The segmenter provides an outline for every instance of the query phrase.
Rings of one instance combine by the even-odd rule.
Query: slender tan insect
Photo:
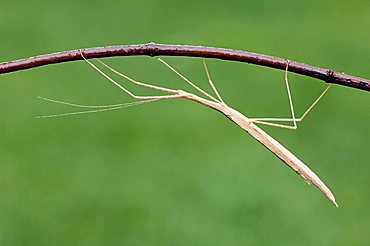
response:
[[[243,129],[273,153],[292,169],[306,181],[312,183],[322,191],[328,199],[338,207],[334,196],[330,190],[313,171],[282,145],[255,124],[260,124],[289,129],[297,129],[297,122],[302,121],[305,117],[326,93],[332,84],[329,85],[306,111],[301,117],[296,118],[294,111],[293,103],[288,80],[288,75],[289,61],[287,61],[285,72],[285,83],[288,94],[292,118],[249,118],[236,110],[230,107],[223,101],[212,80],[205,61],[203,58],[203,64],[209,83],[217,98],[214,97],[197,86],[166,62],[159,58],[158,60],[191,86],[201,93],[205,98],[201,97],[189,92],[182,90],[166,88],[148,84],[137,81],[117,71],[101,61],[96,59],[96,61],[107,68],[114,73],[124,78],[128,81],[136,85],[168,93],[166,95],[154,96],[142,96],[136,95],[111,78],[90,61],[86,59],[80,49],[80,53],[84,60],[102,75],[123,91],[133,98],[141,101],[129,103],[112,105],[98,106],[88,106],[58,101],[39,97],[41,99],[53,102],[77,107],[88,108],[94,108],[94,110],[53,115],[43,116],[38,118],[63,116],[76,114],[98,112],[118,109],[159,100],[181,98],[194,101],[220,112]],[[286,125],[272,122],[293,122],[293,126]]]

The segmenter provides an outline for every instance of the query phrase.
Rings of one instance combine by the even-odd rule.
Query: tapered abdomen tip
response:
[[[335,199],[333,200],[332,201],[337,208],[340,206],[336,203]]]
[[[339,206],[336,201],[334,196],[328,188],[327,192],[324,192],[328,199],[337,207],[339,207]]]

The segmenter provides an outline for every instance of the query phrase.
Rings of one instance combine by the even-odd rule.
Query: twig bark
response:
[[[159,56],[186,56],[212,58],[250,63],[282,70],[285,70],[287,61],[286,59],[260,54],[237,50],[199,46],[177,45],[172,45],[149,43],[148,44],[130,45],[111,46],[82,49],[82,51],[87,58],[97,58],[115,56],[132,56],[136,55]],[[332,83],[354,88],[366,91],[370,91],[370,80],[345,74],[340,72],[336,72],[330,69],[326,69],[312,66],[294,61],[290,61],[289,66],[289,71],[324,81],[328,83]],[[83,59],[80,54],[80,49],[61,52],[32,57],[6,62],[0,63],[0,74],[12,72],[47,65]]]

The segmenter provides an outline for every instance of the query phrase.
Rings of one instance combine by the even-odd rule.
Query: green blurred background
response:
[[[38,115],[72,112],[77,109],[38,100],[37,95],[82,104],[106,104],[132,101],[83,61],[42,67],[0,76],[0,245],[320,245],[368,245],[370,226],[370,168],[369,157],[370,93],[335,85],[296,131],[262,127],[311,167],[332,189],[340,206],[336,208],[313,186],[309,186],[271,153],[223,116],[198,104],[182,100],[164,101],[110,112],[49,119],[34,119]],[[369,0],[339,1],[159,1],[144,0],[132,1],[9,1],[1,0],[0,17],[0,60],[4,61],[64,50],[98,46],[155,42],[161,43],[201,45],[239,49],[272,55],[369,78],[370,44],[370,4]],[[214,81],[226,102],[251,117],[282,117],[290,115],[282,71],[241,63],[207,60]],[[139,80],[172,87],[190,88],[154,58],[144,57],[117,57],[104,59],[108,64]],[[290,81],[297,115],[301,115],[326,86],[323,82],[290,73]],[[193,81],[210,91],[199,58],[164,58]],[[152,92],[131,87],[136,93],[147,94]]]

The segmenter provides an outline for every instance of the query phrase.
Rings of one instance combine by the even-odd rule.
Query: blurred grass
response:
[[[104,104],[130,101],[128,97],[112,86],[82,61],[66,64],[59,64],[1,76],[0,91],[1,119],[0,126],[0,245],[7,245],[318,245],[366,245],[370,221],[368,206],[370,172],[368,150],[369,135],[366,130],[370,122],[368,93],[352,89],[335,86],[296,131],[264,128],[316,171],[333,190],[341,208],[335,209],[315,187],[309,187],[270,153],[221,115],[194,103],[183,101],[165,101],[112,112],[42,120],[33,119],[35,115],[63,112],[73,109],[40,101],[35,97],[42,96],[84,104]],[[2,1],[0,11],[1,61],[70,49],[108,45],[154,42],[163,43],[204,45],[233,48],[268,54],[369,78],[370,1],[228,1],[108,1],[35,1]],[[287,116],[289,112],[282,72],[246,64],[211,60],[207,64],[215,82],[226,102],[249,116]],[[137,79],[170,86],[187,86],[154,59],[139,57],[105,59],[109,64]],[[324,84],[301,76],[289,74],[297,114],[301,114],[324,88]],[[165,58],[184,74],[203,87],[207,86],[200,60],[188,58]]]

